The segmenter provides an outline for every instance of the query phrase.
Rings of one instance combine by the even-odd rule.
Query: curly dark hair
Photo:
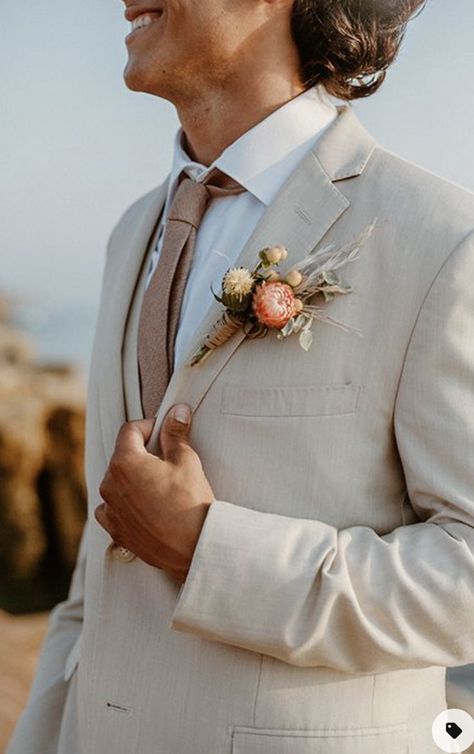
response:
[[[299,51],[301,62],[301,76],[306,88],[318,83],[324,85],[329,94],[341,99],[348,100],[370,96],[380,87],[385,78],[387,69],[397,56],[408,22],[417,11],[421,11],[427,0],[295,0],[292,11],[291,28],[293,39]]]

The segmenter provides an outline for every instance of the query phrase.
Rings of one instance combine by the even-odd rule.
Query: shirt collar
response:
[[[175,138],[173,163],[171,173],[170,188],[174,187],[182,170],[195,180],[202,181],[213,167],[217,167],[238,182],[264,204],[268,206],[307,151],[313,146],[322,133],[337,116],[337,110],[321,86],[314,86],[283,105],[242,135],[225,149],[217,159],[208,167],[193,161],[186,152],[183,146],[183,128],[179,129]]]

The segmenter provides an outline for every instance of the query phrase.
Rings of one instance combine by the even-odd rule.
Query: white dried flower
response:
[[[239,267],[237,268],[231,268],[224,276],[222,285],[224,293],[228,295],[242,297],[250,293],[252,289],[254,281],[252,275],[248,269],[243,267]]]

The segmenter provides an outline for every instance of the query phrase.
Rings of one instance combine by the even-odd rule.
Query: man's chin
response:
[[[125,84],[129,90],[148,94],[162,98],[176,104],[177,92],[177,88],[167,86],[165,80],[160,80],[147,74],[147,72],[137,66],[128,63],[123,72],[123,79]]]
[[[128,89],[132,91],[141,92],[158,96],[165,96],[161,91],[160,81],[155,79],[157,78],[150,75],[150,70],[142,66],[138,65],[129,60],[123,72],[123,79]]]
[[[129,61],[126,66],[123,72],[123,79],[127,87],[128,88],[133,91],[145,91],[146,86],[145,83],[146,79],[142,71],[141,73],[137,66],[133,64]]]

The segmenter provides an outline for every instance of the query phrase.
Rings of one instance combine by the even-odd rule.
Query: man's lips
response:
[[[145,14],[157,14],[162,15],[163,11],[163,7],[151,7],[136,5],[130,5],[125,11],[124,16],[129,22],[133,22],[138,16]]]
[[[131,32],[126,36],[125,41],[127,42],[140,31],[144,31],[146,28],[154,26],[159,22],[163,15],[163,11],[153,10],[155,11],[142,11],[137,14],[133,14],[136,16],[131,21]]]

